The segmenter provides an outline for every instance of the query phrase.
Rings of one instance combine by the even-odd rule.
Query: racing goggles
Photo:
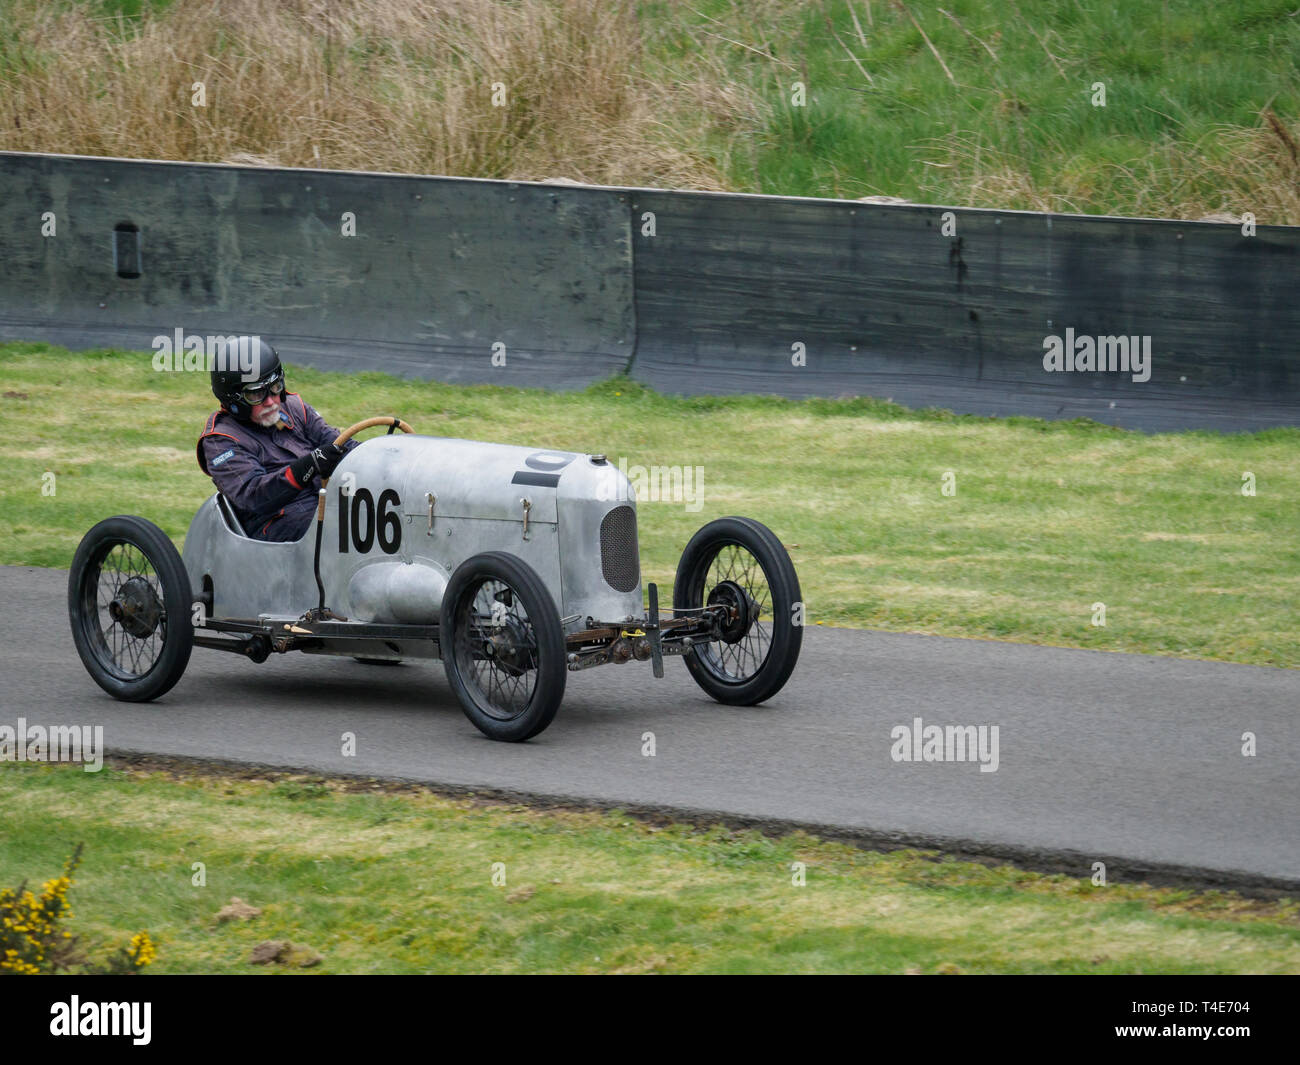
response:
[[[277,371],[276,375],[271,380],[246,387],[240,393],[245,402],[251,406],[255,406],[263,402],[271,394],[280,395],[284,390],[284,381],[282,372]]]

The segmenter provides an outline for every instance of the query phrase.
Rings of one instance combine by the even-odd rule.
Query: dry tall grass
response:
[[[717,189],[724,183],[712,161],[681,146],[702,140],[689,124],[711,121],[695,104],[693,88],[646,76],[634,0],[517,0],[509,4],[469,0],[223,0],[183,4],[134,24],[93,17],[88,6],[59,11],[38,0],[9,0],[16,40],[7,47],[18,66],[0,86],[0,148],[169,159],[539,179],[558,177],[585,182]],[[207,106],[192,104],[196,82],[203,83]],[[504,90],[504,106],[494,106],[494,89]]]
[[[1009,141],[1004,127],[1023,110],[1013,93],[1004,99],[1013,112],[966,122],[965,96],[976,84],[953,89],[911,34],[910,8],[881,4],[852,7],[856,45],[877,70],[869,92],[861,85],[861,62],[827,17],[838,5],[817,0],[737,0],[714,15],[698,14],[694,0],[668,0],[652,15],[638,15],[638,0],[180,0],[164,12],[126,21],[94,16],[96,4],[0,0],[0,149],[611,184],[855,196],[864,189],[933,203],[1197,219],[1251,211],[1261,223],[1300,224],[1300,132],[1292,117],[1262,113],[1256,124],[1174,135],[1131,133],[1133,151],[1112,156],[1099,151],[1097,140],[1043,139],[1052,117],[1035,118],[1035,137]],[[1041,42],[1036,36],[1015,53],[1008,38],[999,44],[1004,81],[1031,88]],[[969,42],[973,61],[948,48],[955,69],[974,84],[984,77],[987,46]],[[813,86],[812,106],[796,118],[786,101],[795,78]],[[908,112],[932,110],[926,133],[908,142]],[[1086,60],[1078,54],[1060,60],[1082,78]],[[207,106],[192,105],[195,82],[204,84]],[[506,106],[493,106],[494,86],[504,90]],[[816,12],[827,31],[807,29]]]

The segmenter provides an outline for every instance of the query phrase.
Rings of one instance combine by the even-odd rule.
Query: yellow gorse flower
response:
[[[68,898],[74,873],[80,861],[81,849],[79,844],[65,864],[62,875],[44,882],[39,897],[21,885],[16,889],[0,888],[0,973],[36,974],[68,967],[72,958],[72,933],[61,929],[61,923],[73,917]],[[142,930],[131,937],[129,944],[108,960],[108,971],[138,971],[156,960],[157,948],[147,932]],[[84,965],[85,959],[78,955],[75,961]]]
[[[143,967],[151,963],[156,957],[156,949],[146,930],[135,934],[131,939],[127,949],[128,956],[137,967]]]

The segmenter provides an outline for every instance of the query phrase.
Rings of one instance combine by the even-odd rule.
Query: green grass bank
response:
[[[797,834],[774,839],[752,832],[645,823],[617,813],[547,811],[442,797],[415,789],[391,792],[371,783],[197,771],[185,773],[0,764],[0,807],[6,811],[6,830],[0,837],[0,883],[54,876],[77,841],[86,841],[84,860],[71,888],[72,929],[92,943],[117,943],[146,928],[159,952],[148,973],[253,973],[287,969],[248,961],[257,943],[287,939],[322,955],[308,973],[749,973],[780,972],[965,973],[1293,973],[1300,971],[1300,914],[1294,901],[1245,900],[1233,894],[1110,884],[947,860],[926,852],[873,853]],[[262,912],[251,920],[218,921],[217,914],[235,896]]]

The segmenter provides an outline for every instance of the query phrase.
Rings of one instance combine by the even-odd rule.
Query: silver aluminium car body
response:
[[[329,481],[321,535],[320,572],[326,606],[353,622],[436,625],[446,585],[460,562],[486,551],[503,551],[521,558],[539,574],[553,598],[567,632],[598,622],[629,622],[643,615],[634,489],[624,475],[600,456],[410,434],[395,434],[367,439],[344,458]],[[288,543],[257,542],[244,534],[226,503],[216,493],[199,508],[186,537],[183,558],[195,593],[210,594],[210,618],[290,622],[317,604],[319,594],[314,577],[315,520],[300,540]],[[438,645],[428,640],[386,641],[379,652],[374,641],[336,641],[316,652],[377,657],[437,657]]]

